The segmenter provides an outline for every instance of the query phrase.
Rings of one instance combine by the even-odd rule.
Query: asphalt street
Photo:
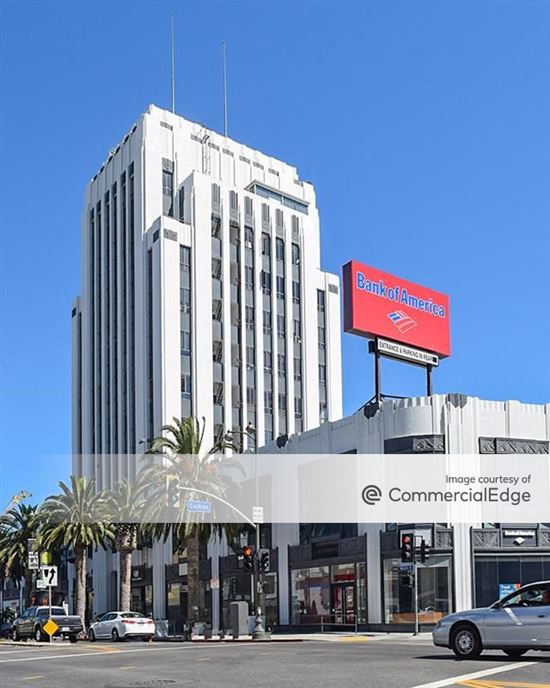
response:
[[[466,686],[473,688],[550,688],[550,653],[529,653],[519,661],[510,661],[503,653],[487,652],[477,661],[457,661],[449,651],[433,647],[428,638],[394,637],[365,638],[353,636],[330,642],[324,641],[253,643],[244,642],[163,644],[131,642],[118,644],[81,642],[76,645],[58,642],[49,647],[38,647],[31,644],[0,645],[0,688],[31,686],[43,688],[134,688],[152,686],[208,688],[218,686],[237,688],[298,686],[305,688],[324,686],[352,688],[442,688],[446,686]]]

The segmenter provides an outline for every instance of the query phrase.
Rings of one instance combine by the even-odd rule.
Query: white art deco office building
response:
[[[320,270],[319,217],[312,184],[299,179],[296,168],[152,105],[109,156],[86,190],[82,226],[82,291],[73,304],[73,473],[93,477],[101,489],[135,470],[135,460],[110,462],[101,455],[140,453],[165,422],[192,414],[206,419],[205,447],[228,430],[254,426],[259,446],[280,435],[301,432],[342,416],[339,277]],[[132,602],[163,617],[166,605],[164,566],[173,562],[171,550],[157,546],[139,554],[135,577],[138,592]],[[116,605],[116,557],[109,554],[94,559],[94,611],[99,612]]]

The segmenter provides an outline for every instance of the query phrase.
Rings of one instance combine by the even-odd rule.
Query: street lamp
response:
[[[253,519],[255,527],[255,536],[256,566],[253,572],[253,603],[255,607],[255,624],[252,636],[252,640],[264,640],[269,639],[262,622],[262,612],[260,602],[261,577],[258,568],[258,555],[260,548],[260,524],[254,516],[258,514],[259,508],[259,484],[257,460],[258,451],[256,430],[252,424],[249,422],[244,431],[236,430],[228,430],[225,435],[226,441],[231,442],[234,436],[238,435],[254,441],[254,465],[255,487],[255,506],[253,510]]]

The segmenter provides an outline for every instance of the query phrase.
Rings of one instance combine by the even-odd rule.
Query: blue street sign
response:
[[[187,500],[187,510],[191,512],[195,512],[210,513],[211,511],[211,502],[207,500]]]

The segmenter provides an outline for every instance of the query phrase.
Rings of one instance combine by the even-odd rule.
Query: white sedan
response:
[[[88,639],[93,642],[99,639],[110,639],[116,642],[128,638],[141,638],[145,641],[150,641],[155,634],[155,624],[153,620],[139,613],[130,611],[117,611],[106,613],[91,625],[88,631]]]

